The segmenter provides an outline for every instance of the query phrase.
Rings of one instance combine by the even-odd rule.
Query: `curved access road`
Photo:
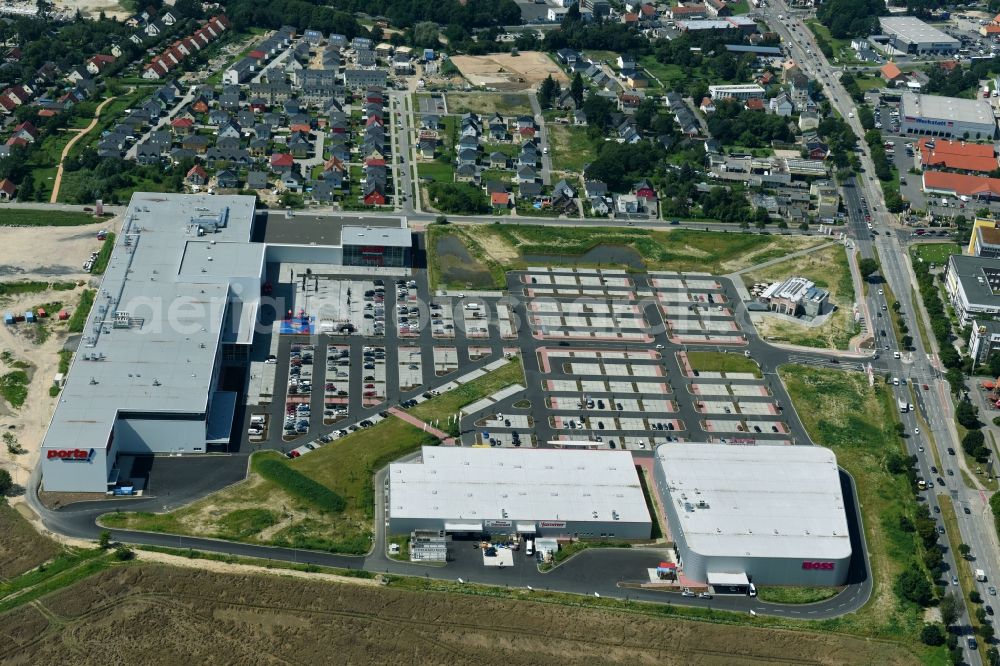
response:
[[[84,136],[85,136],[95,128],[99,120],[101,112],[106,105],[117,97],[112,96],[101,102],[96,108],[94,117],[86,127],[78,131],[74,137],[69,141],[62,151],[53,184],[53,187],[49,203],[57,203],[57,201],[64,169],[64,162],[74,145]]]

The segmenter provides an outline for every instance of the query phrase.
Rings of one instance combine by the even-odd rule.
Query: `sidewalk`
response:
[[[400,409],[393,407],[388,410],[389,413],[412,425],[441,439],[443,445],[454,446],[456,441],[446,433],[436,428]]]

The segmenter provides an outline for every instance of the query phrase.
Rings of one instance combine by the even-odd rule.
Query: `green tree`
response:
[[[111,533],[107,530],[103,530],[99,536],[98,544],[100,548],[105,550],[110,547]]]
[[[971,547],[965,543],[961,543],[958,547],[958,551],[963,558],[968,559],[971,552]]]
[[[925,644],[931,646],[939,646],[944,644],[945,640],[945,633],[941,625],[935,624],[925,624],[921,632],[921,641]]]
[[[134,558],[134,553],[130,547],[120,542],[115,548],[114,553],[114,557],[119,561],[127,561]]]
[[[413,45],[422,48],[431,48],[435,49],[439,47],[439,29],[437,23],[430,21],[422,21],[413,26]]]
[[[898,576],[895,587],[897,595],[901,598],[915,603],[923,607],[929,606],[934,597],[931,585],[918,563],[913,562]]]
[[[580,72],[576,72],[571,82],[570,89],[570,93],[577,107],[578,108],[582,107],[584,100],[584,84]]]
[[[552,107],[553,103],[560,93],[560,86],[558,82],[553,79],[550,74],[540,84],[537,96],[541,107],[547,109]]]
[[[879,270],[878,262],[874,258],[864,257],[859,262],[859,270],[863,278],[867,278]]]
[[[5,497],[12,489],[14,485],[13,480],[9,472],[5,469],[0,469],[0,498]]]
[[[952,625],[958,619],[960,612],[960,603],[957,597],[953,594],[948,593],[941,598],[939,609],[943,622],[946,627]]]
[[[985,438],[982,430],[976,429],[968,431],[962,440],[962,444],[963,450],[972,455],[974,451],[984,444]]]
[[[971,403],[965,400],[960,400],[955,407],[955,417],[963,428],[979,428],[979,412]]]

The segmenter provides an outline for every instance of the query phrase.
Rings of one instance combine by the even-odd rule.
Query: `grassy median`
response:
[[[805,366],[792,365],[780,368],[779,372],[799,416],[811,439],[817,444],[831,448],[836,454],[839,465],[851,474],[856,483],[873,577],[872,597],[868,604],[857,613],[817,623],[826,629],[895,640],[931,653],[936,651],[920,646],[919,635],[923,625],[923,610],[915,604],[899,599],[894,590],[895,580],[907,568],[920,565],[918,543],[914,533],[902,530],[900,519],[915,516],[916,502],[905,475],[894,475],[886,469],[886,458],[891,453],[905,453],[902,439],[894,431],[899,417],[892,393],[879,383],[869,388],[866,374]]]

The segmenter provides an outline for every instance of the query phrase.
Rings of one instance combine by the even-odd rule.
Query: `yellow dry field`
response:
[[[515,56],[508,54],[495,54],[480,56],[459,55],[451,58],[452,62],[472,85],[503,90],[527,90],[535,88],[548,76],[565,85],[569,83],[569,79],[555,63],[544,52],[528,51]]]

